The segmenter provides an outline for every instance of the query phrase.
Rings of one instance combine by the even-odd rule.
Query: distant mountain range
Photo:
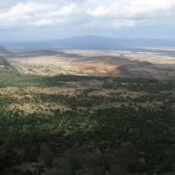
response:
[[[132,47],[142,47],[161,46],[175,46],[175,40],[171,40],[165,39],[166,40],[160,39],[126,39],[112,38],[97,36],[81,36],[79,37],[75,37],[63,39],[49,41],[31,42],[6,43],[5,45],[22,46],[27,46],[50,47],[55,46],[60,48],[73,49],[122,49],[120,48],[125,49]],[[1,45],[4,45],[2,42]]]
[[[63,39],[61,40],[53,41],[53,44],[65,47],[76,48],[82,48],[99,49],[111,49],[122,48],[143,46],[175,46],[175,40],[169,40],[151,39],[127,39],[111,38],[96,36],[83,36],[79,37],[76,37]],[[52,43],[51,41],[50,44]]]

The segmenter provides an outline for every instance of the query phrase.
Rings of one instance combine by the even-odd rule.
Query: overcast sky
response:
[[[90,35],[96,35],[112,37],[129,38],[168,38],[175,39],[175,0],[28,0],[0,0],[0,41],[15,41],[50,40],[75,36]]]

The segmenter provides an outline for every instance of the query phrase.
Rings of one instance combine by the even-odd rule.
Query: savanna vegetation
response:
[[[131,78],[133,79],[123,78],[95,77],[81,76],[61,75],[50,77],[31,75],[21,75],[0,59],[0,165],[0,174],[3,175],[175,175],[175,169],[175,81],[161,81],[153,79]]]

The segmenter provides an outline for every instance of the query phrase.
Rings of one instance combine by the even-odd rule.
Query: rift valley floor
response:
[[[81,75],[98,76],[123,77],[127,77],[136,78],[140,77],[145,78],[170,79],[175,79],[175,58],[171,55],[167,55],[159,53],[145,52],[118,51],[110,50],[48,50],[36,50],[32,51],[26,51],[6,53],[2,55],[16,70],[22,74],[33,74],[51,76],[61,74]]]
[[[10,51],[0,48],[0,85],[0,174],[5,175],[142,175],[173,175],[175,172],[174,156],[175,132],[175,56],[166,54],[149,52],[117,51],[105,50],[34,50],[14,49]]]

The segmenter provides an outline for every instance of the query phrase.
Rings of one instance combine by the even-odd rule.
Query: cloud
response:
[[[145,0],[147,1],[141,0],[118,0],[117,2],[109,0],[107,4],[106,1],[104,1],[102,0],[97,6],[91,9],[88,9],[87,12],[90,15],[97,17],[106,17],[125,18],[135,18],[139,16],[149,16],[151,13],[154,17],[154,15],[159,14],[165,12],[167,12],[174,7],[175,7],[175,0]]]
[[[58,16],[67,15],[71,15],[74,11],[76,7],[76,4],[70,4],[70,5],[63,7],[59,10],[57,11],[52,12],[49,14],[47,15],[51,17]]]
[[[41,19],[43,20],[39,20],[35,22],[34,21],[34,25],[39,26],[41,26],[53,24],[54,21],[47,19]]]
[[[8,25],[6,26],[11,26],[19,24],[27,24],[26,22],[30,20],[32,20],[33,14],[33,13],[37,12],[41,12],[46,10],[47,8],[48,10],[48,4],[39,4],[32,2],[28,1],[30,2],[24,3],[19,3],[16,5],[7,10],[7,11],[0,13],[0,18],[1,26]]]
[[[111,0],[88,0],[84,1],[80,0],[69,0],[65,1],[55,0],[36,0],[28,1],[24,0],[10,7],[2,9],[0,12],[0,27],[7,26],[29,26],[51,26],[49,25],[57,26],[61,25],[66,28],[68,26],[73,25],[77,25],[77,27],[82,27],[80,26],[89,27],[105,28],[108,27],[112,28],[131,27],[143,23],[148,23],[153,21],[163,23],[167,21],[172,21],[173,24],[175,13],[175,0]]]

